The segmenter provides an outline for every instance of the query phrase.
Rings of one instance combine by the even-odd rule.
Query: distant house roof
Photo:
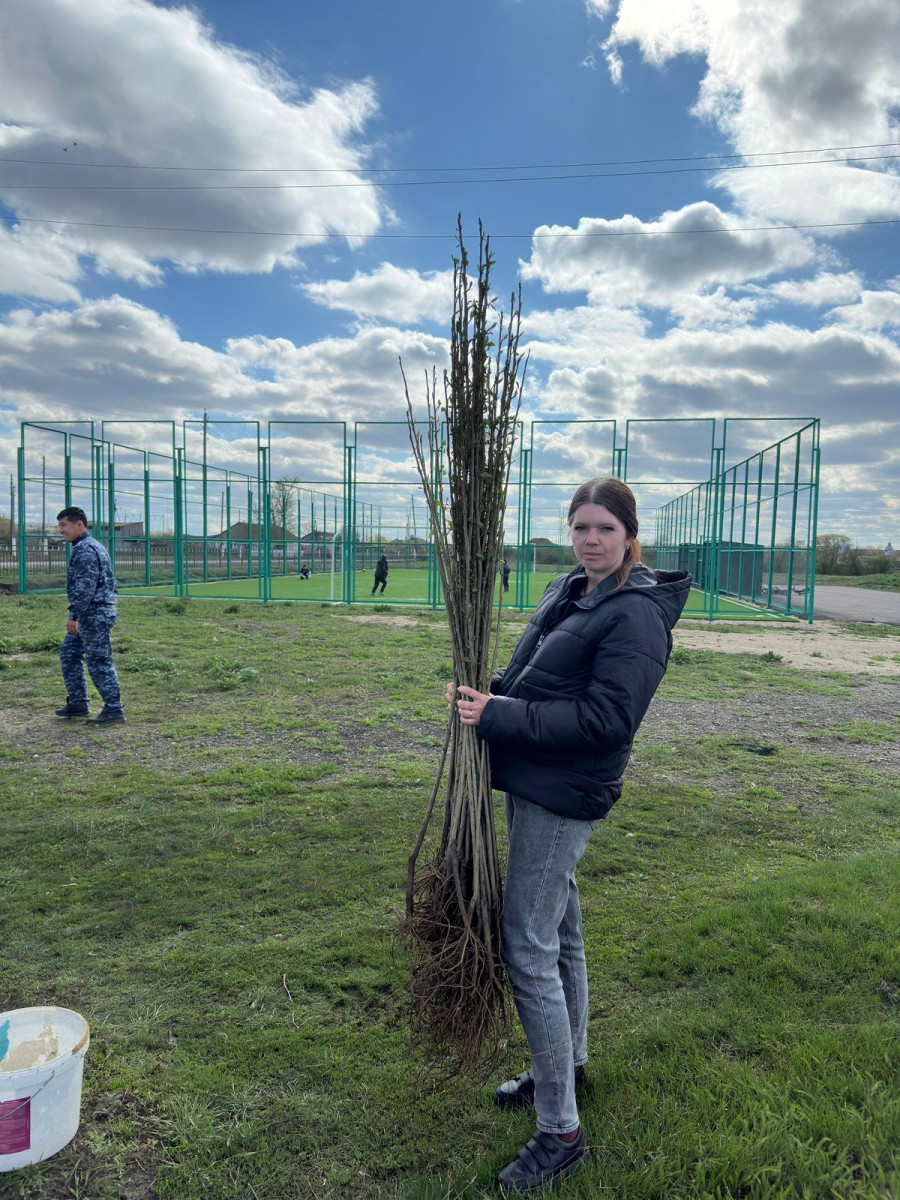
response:
[[[247,521],[234,522],[228,529],[208,536],[223,540],[229,539],[238,541],[257,540],[260,535],[260,528],[257,522],[248,527]],[[272,523],[270,534],[272,541],[281,541],[296,542],[298,539],[296,534],[289,531],[285,534],[281,526]]]

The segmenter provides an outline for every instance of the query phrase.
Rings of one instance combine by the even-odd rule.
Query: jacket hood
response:
[[[670,631],[677,622],[686,604],[692,584],[692,576],[686,571],[654,571],[640,563],[633,567],[625,584],[620,588],[594,590],[579,602],[579,607],[591,608],[614,596],[629,592],[639,592],[658,606]],[[576,576],[585,574],[583,566],[579,565],[565,579],[570,580]]]

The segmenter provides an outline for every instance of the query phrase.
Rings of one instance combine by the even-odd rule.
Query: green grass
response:
[[[900,571],[892,571],[887,573],[857,576],[831,575],[816,575],[816,584],[832,584],[844,586],[864,588],[871,590],[888,591],[900,591]]]
[[[353,576],[354,603],[428,604],[429,579],[427,569],[393,568],[390,572],[386,592],[371,596],[373,573],[360,571]],[[297,575],[272,575],[272,600],[340,601],[341,573],[335,575],[333,597],[330,573],[318,573],[304,581]],[[200,599],[220,598],[259,599],[260,583],[257,578],[236,579],[196,580],[189,584],[189,596]],[[767,613],[751,605],[719,597],[714,608],[715,615],[721,618],[751,620],[792,620]],[[557,575],[539,572],[529,576],[525,608],[534,606],[539,602],[547,583]],[[709,619],[709,596],[693,588],[684,614],[686,618]],[[172,585],[159,585],[154,587],[129,587],[122,592],[127,596],[170,596],[174,594]],[[516,605],[515,580],[513,576],[509,592],[504,594],[504,603],[508,608]],[[499,598],[500,588],[499,581],[494,596]]]
[[[3,849],[0,865],[0,1010],[39,1002],[73,1006],[91,1021],[82,1128],[71,1146],[41,1166],[0,1176],[1,1200],[150,1200],[431,1200],[488,1196],[493,1175],[533,1131],[530,1115],[505,1116],[491,1106],[489,1085],[435,1086],[408,1043],[403,959],[393,939],[409,851],[428,795],[446,712],[441,693],[452,671],[444,615],[409,608],[414,626],[363,623],[332,607],[148,601],[122,604],[114,638],[130,724],[105,730],[52,721],[61,694],[55,653],[64,615],[59,598],[0,598],[6,669],[0,675]],[[581,1112],[595,1151],[593,1165],[558,1194],[581,1200],[881,1200],[900,1195],[899,880],[895,777],[840,754],[840,739],[897,744],[889,722],[835,722],[826,745],[786,746],[775,723],[765,738],[742,733],[686,737],[674,726],[669,744],[638,743],[624,797],[593,837],[579,871],[591,984],[589,1088]],[[716,696],[724,709],[749,694],[800,707],[810,692],[851,695],[861,680],[800,674],[766,655],[679,653],[662,687],[672,703]],[[521,1070],[526,1050],[517,1031],[509,1070]],[[518,618],[502,634],[507,655],[523,622]]]

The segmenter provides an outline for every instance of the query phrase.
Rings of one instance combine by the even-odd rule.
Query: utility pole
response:
[[[12,550],[15,545],[15,493],[14,476],[10,473],[10,514],[9,535],[10,549]]]

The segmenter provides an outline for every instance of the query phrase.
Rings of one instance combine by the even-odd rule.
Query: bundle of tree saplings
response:
[[[511,295],[509,316],[499,310],[489,284],[493,265],[489,242],[480,224],[477,272],[474,278],[458,221],[458,256],[454,258],[450,364],[440,380],[435,368],[426,377],[427,422],[417,422],[404,373],[410,437],[429,512],[435,554],[451,632],[454,680],[487,693],[496,660],[501,600],[493,622],[493,602],[503,550],[503,519],[527,359],[520,354],[521,292]],[[406,917],[401,928],[410,956],[413,1033],[443,1075],[470,1074],[495,1062],[504,1046],[510,1008],[500,953],[502,883],[493,815],[488,750],[473,728],[461,726],[453,703],[438,773],[420,833],[409,861]],[[440,843],[432,836],[426,855],[422,851],[439,796],[445,798]]]

